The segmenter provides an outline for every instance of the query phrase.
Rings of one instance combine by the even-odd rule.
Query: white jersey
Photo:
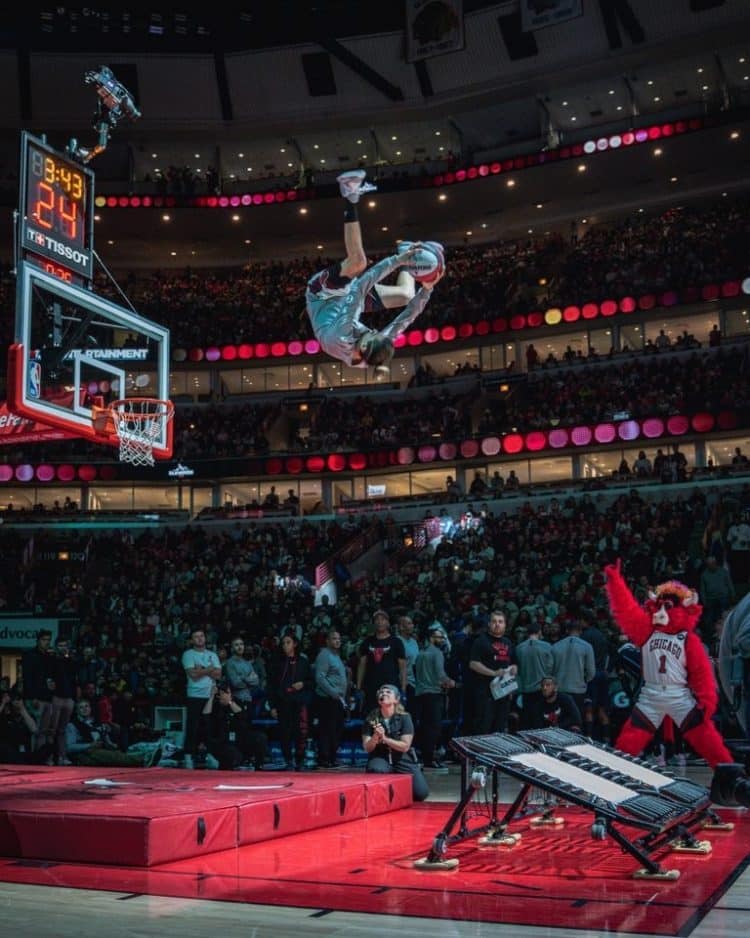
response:
[[[676,634],[654,631],[642,648],[642,671],[644,680],[646,684],[687,686],[686,645],[688,631],[682,631]]]

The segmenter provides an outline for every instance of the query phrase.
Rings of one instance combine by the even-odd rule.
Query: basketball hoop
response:
[[[171,401],[151,398],[130,398],[114,401],[109,405],[108,412],[114,426],[114,431],[119,440],[119,460],[137,466],[154,466],[153,446],[156,441],[165,438],[167,425],[174,415],[174,405]]]

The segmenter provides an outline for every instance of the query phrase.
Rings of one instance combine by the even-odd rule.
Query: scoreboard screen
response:
[[[66,280],[65,272],[70,271],[88,280],[93,277],[93,245],[92,241],[94,178],[93,172],[50,147],[43,141],[23,132],[22,137],[20,206],[21,216],[20,247],[22,252],[29,252],[36,256],[33,260],[54,275]]]

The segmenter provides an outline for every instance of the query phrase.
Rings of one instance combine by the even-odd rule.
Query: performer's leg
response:
[[[730,763],[735,760],[724,743],[720,734],[711,720],[706,720],[697,726],[683,733],[685,739],[700,757],[704,758],[711,768],[715,768],[720,763]]]
[[[385,308],[398,308],[407,305],[415,295],[416,287],[414,278],[408,270],[402,269],[398,276],[396,285],[387,285],[377,284],[375,288]]]
[[[631,716],[625,723],[619,735],[615,744],[615,748],[634,756],[638,756],[642,754],[654,734],[653,728],[647,728],[636,726]]]
[[[357,204],[361,195],[365,192],[374,191],[376,187],[364,182],[366,173],[361,169],[341,174],[337,179],[342,196],[346,201],[345,214],[344,237],[346,257],[341,266],[341,275],[351,278],[356,277],[367,268],[367,259],[363,245],[361,228],[358,216],[358,209]]]

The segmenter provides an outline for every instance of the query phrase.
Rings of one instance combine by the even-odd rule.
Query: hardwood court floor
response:
[[[460,904],[447,891],[439,919],[377,913],[379,900],[387,910],[387,895],[373,894],[372,911],[365,913],[329,911],[321,894],[320,908],[268,905],[139,894],[131,889],[101,891],[55,885],[54,863],[45,872],[47,886],[0,883],[0,900],[4,930],[8,935],[50,936],[102,937],[111,936],[178,936],[184,937],[220,935],[267,936],[277,938],[312,936],[348,936],[389,938],[393,936],[476,938],[481,936],[525,938],[597,938],[614,932],[565,928],[566,922],[540,927],[458,920]],[[698,938],[730,938],[741,935],[746,938],[750,925],[750,874],[746,860],[732,885],[715,898],[709,898],[702,909],[678,934]],[[431,775],[432,800],[455,803],[458,792],[458,769],[452,767],[450,776]],[[706,783],[707,770],[690,767],[686,774],[697,782]],[[652,894],[645,902],[658,901],[659,887],[654,885]],[[324,871],[327,856],[315,858]],[[627,934],[639,938],[642,934],[628,930]],[[513,792],[502,791],[504,802]]]

